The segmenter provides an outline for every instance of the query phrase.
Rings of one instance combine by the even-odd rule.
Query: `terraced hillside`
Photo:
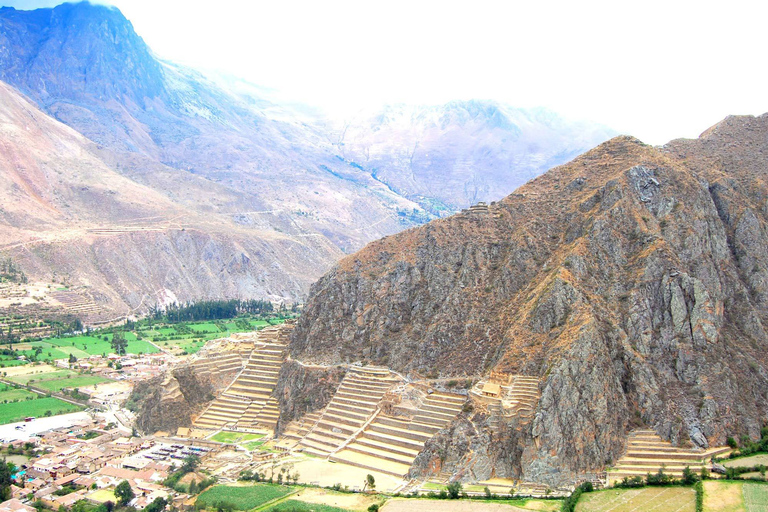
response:
[[[712,457],[722,456],[732,450],[727,447],[718,447],[705,450],[675,447],[669,442],[664,440],[652,430],[635,430],[628,435],[626,453],[619,459],[608,474],[609,484],[626,477],[645,476],[649,473],[655,473],[662,469],[667,474],[680,478],[686,466],[697,473],[704,467],[709,468]]]
[[[292,324],[285,324],[260,330],[254,342],[254,347],[242,370],[224,392],[220,394],[194,422],[195,428],[204,429],[237,428],[241,430],[262,429],[274,430],[278,417],[278,404],[276,399],[270,396],[277,382],[277,375],[285,356],[287,336]]]

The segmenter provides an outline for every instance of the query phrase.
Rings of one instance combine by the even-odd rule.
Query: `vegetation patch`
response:
[[[224,505],[223,509],[230,505],[233,510],[249,510],[289,494],[295,490],[291,487],[278,485],[260,484],[254,484],[245,486],[231,486],[217,485],[205,491],[197,498],[196,505],[197,509],[208,508],[219,508]]]
[[[68,376],[64,378],[40,380],[31,384],[35,386],[51,392],[57,392],[63,389],[71,389],[90,386],[112,381],[103,377],[95,375],[78,375],[74,376]]]
[[[768,485],[756,483],[745,483],[743,485],[742,492],[745,505],[748,512],[761,512],[768,511]]]
[[[220,431],[208,439],[213,441],[225,443],[233,443],[233,444],[259,440],[263,438],[264,434],[257,434],[226,431]]]
[[[347,512],[350,510],[327,505],[312,503],[308,503],[296,500],[289,499],[266,509],[269,512]]]

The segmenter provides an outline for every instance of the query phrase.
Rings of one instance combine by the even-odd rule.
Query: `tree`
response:
[[[5,501],[11,498],[11,484],[13,483],[12,476],[12,472],[15,467],[12,463],[7,463],[5,459],[1,459],[0,462],[0,500]]]
[[[367,474],[363,490],[364,492],[366,488],[370,488],[371,490],[375,490],[375,479],[372,474]]]
[[[461,496],[462,486],[459,481],[448,484],[446,489],[448,493],[449,499],[457,499]]]
[[[123,506],[127,505],[135,496],[130,484],[126,479],[121,482],[116,487],[114,493],[116,498],[118,498],[119,504]]]
[[[190,473],[196,469],[200,462],[200,458],[196,455],[188,455],[183,461],[183,463],[180,469],[183,473]]]
[[[167,505],[167,501],[162,497],[158,497],[151,503],[145,507],[144,512],[162,512]]]
[[[117,355],[125,355],[127,346],[127,341],[124,332],[120,331],[115,331],[112,338],[111,345],[113,349]]]
[[[72,354],[70,354],[69,357],[69,363],[72,364],[76,362],[77,362],[77,358]]]

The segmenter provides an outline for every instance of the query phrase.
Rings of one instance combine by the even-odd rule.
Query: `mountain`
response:
[[[655,148],[628,136],[616,137],[560,167],[554,168],[488,208],[480,207],[375,241],[342,261],[312,286],[310,297],[291,339],[292,358],[323,363],[343,361],[384,365],[412,377],[448,378],[523,375],[540,378],[540,397],[530,424],[502,422],[494,431],[482,426],[488,417],[480,410],[433,443],[416,459],[425,475],[433,468],[452,460],[454,473],[481,469],[486,478],[494,474],[554,484],[574,481],[576,475],[599,471],[622,454],[629,430],[639,427],[651,428],[677,445],[724,445],[727,436],[749,435],[755,440],[768,418],[768,277],[768,114],[758,117],[729,117],[694,140],[677,140]]]
[[[185,206],[155,190],[121,175],[99,158],[96,145],[72,129],[46,115],[7,84],[0,84],[0,251],[23,267],[33,279],[69,284],[81,299],[93,305],[94,318],[110,318],[171,300],[230,297],[299,298],[322,270],[343,255],[339,249],[322,237],[291,236],[271,228],[244,227],[227,216]]]
[[[517,109],[492,101],[453,101],[438,106],[390,106],[371,115],[361,115],[345,122],[336,129],[335,141],[342,156],[369,170],[380,180],[402,195],[417,202],[430,212],[443,216],[481,201],[488,202],[500,199],[521,185],[550,168],[567,161],[617,134],[608,128],[593,123],[569,121],[546,109]]]
[[[193,208],[203,202],[208,210],[228,215],[244,226],[258,225],[282,229],[286,223],[294,233],[326,236],[342,250],[351,251],[374,238],[397,231],[427,216],[416,204],[401,197],[363,171],[343,161],[313,127],[268,101],[225,90],[195,71],[158,60],[118,9],[84,2],[31,11],[0,9],[0,77],[36,102],[44,110],[99,145],[100,156],[125,175]],[[203,188],[179,188],[177,183],[195,178]]]
[[[108,312],[143,311],[161,298],[187,300],[219,296],[301,300],[310,284],[345,253],[354,252],[370,241],[447,214],[476,199],[498,197],[546,164],[585,148],[605,137],[603,130],[585,126],[583,135],[566,144],[576,125],[564,123],[548,112],[527,113],[482,102],[458,103],[405,116],[391,112],[382,118],[349,127],[342,144],[328,122],[310,110],[271,102],[258,87],[214,77],[157,58],[117,8],[83,2],[30,11],[0,8],[0,80],[5,81],[0,107],[6,115],[5,133],[17,133],[28,125],[36,129],[34,141],[6,136],[0,141],[14,157],[4,161],[2,171],[22,189],[0,189],[0,204],[17,206],[6,208],[3,256],[18,259],[31,279],[64,278]],[[212,245],[216,262],[249,261],[236,271],[208,268],[198,260]],[[399,166],[401,143],[430,149],[433,162],[416,150],[413,168]],[[88,226],[89,233],[135,233],[97,239],[94,246],[79,228],[62,230],[64,226]],[[156,218],[152,234],[131,232],[139,219]],[[196,234],[188,255],[183,247],[187,240],[171,228],[181,226],[186,237]],[[20,178],[18,162],[39,170]],[[85,257],[84,248],[98,246],[98,258]],[[173,261],[157,255],[158,247],[174,253]],[[59,155],[56,148],[62,144],[78,149]],[[126,254],[141,254],[140,270],[136,259],[122,261]],[[391,145],[385,147],[380,135],[391,134]],[[83,135],[79,138],[54,120]],[[94,183],[104,183],[98,197]],[[376,156],[363,160],[360,151]],[[396,155],[388,161],[382,152]]]

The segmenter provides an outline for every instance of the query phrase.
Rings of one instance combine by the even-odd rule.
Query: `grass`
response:
[[[292,487],[266,484],[256,484],[248,486],[229,486],[217,485],[205,491],[197,498],[196,505],[203,507],[207,507],[219,502],[225,502],[230,504],[237,510],[250,510],[273,500],[287,495],[294,491]]]
[[[60,351],[66,353],[65,358],[71,353],[78,357],[87,357],[91,355],[102,355],[115,352],[111,346],[112,334],[110,333],[96,336],[80,336],[53,338],[49,338],[44,341],[56,347]],[[134,354],[145,353],[154,353],[159,351],[155,346],[144,340],[139,340],[134,333],[128,331],[125,335],[127,342],[126,352]]]
[[[78,375],[78,376],[38,381],[33,383],[34,386],[39,387],[45,390],[53,392],[57,392],[63,389],[71,389],[85,387],[106,382],[112,382],[111,380],[95,375]]]
[[[209,439],[213,441],[225,443],[242,443],[259,440],[265,436],[262,434],[256,434],[236,432],[226,431],[220,431]]]
[[[0,404],[0,424],[12,423],[20,421],[29,416],[39,417],[43,417],[47,411],[51,411],[51,415],[55,415],[79,411],[83,408],[52,397],[44,397],[12,403]]]
[[[15,389],[11,387],[6,385],[3,389],[0,389],[0,402],[12,402],[16,401],[25,400],[28,398],[35,398],[40,395],[38,395],[25,389]]]
[[[695,512],[695,491],[689,487],[646,487],[638,489],[611,489],[583,494],[576,507],[576,512],[625,512],[647,510],[652,510],[656,512]]]
[[[31,382],[33,384],[42,380],[49,380],[66,378],[68,376],[73,376],[78,374],[76,372],[69,370],[58,370],[54,371],[37,373],[31,373],[9,377],[7,379],[22,385],[25,385]]]
[[[348,509],[344,509],[332,506],[313,503],[308,503],[291,499],[289,499],[266,509],[267,512],[344,512],[348,512]]]
[[[94,375],[85,375],[69,370],[59,370],[51,372],[13,376],[8,379],[21,385],[29,384],[42,389],[53,392],[57,392],[63,389],[70,389],[89,386],[106,382],[113,382],[108,379]]]
[[[761,512],[768,511],[768,485],[756,483],[744,483],[742,492],[747,512]]]

